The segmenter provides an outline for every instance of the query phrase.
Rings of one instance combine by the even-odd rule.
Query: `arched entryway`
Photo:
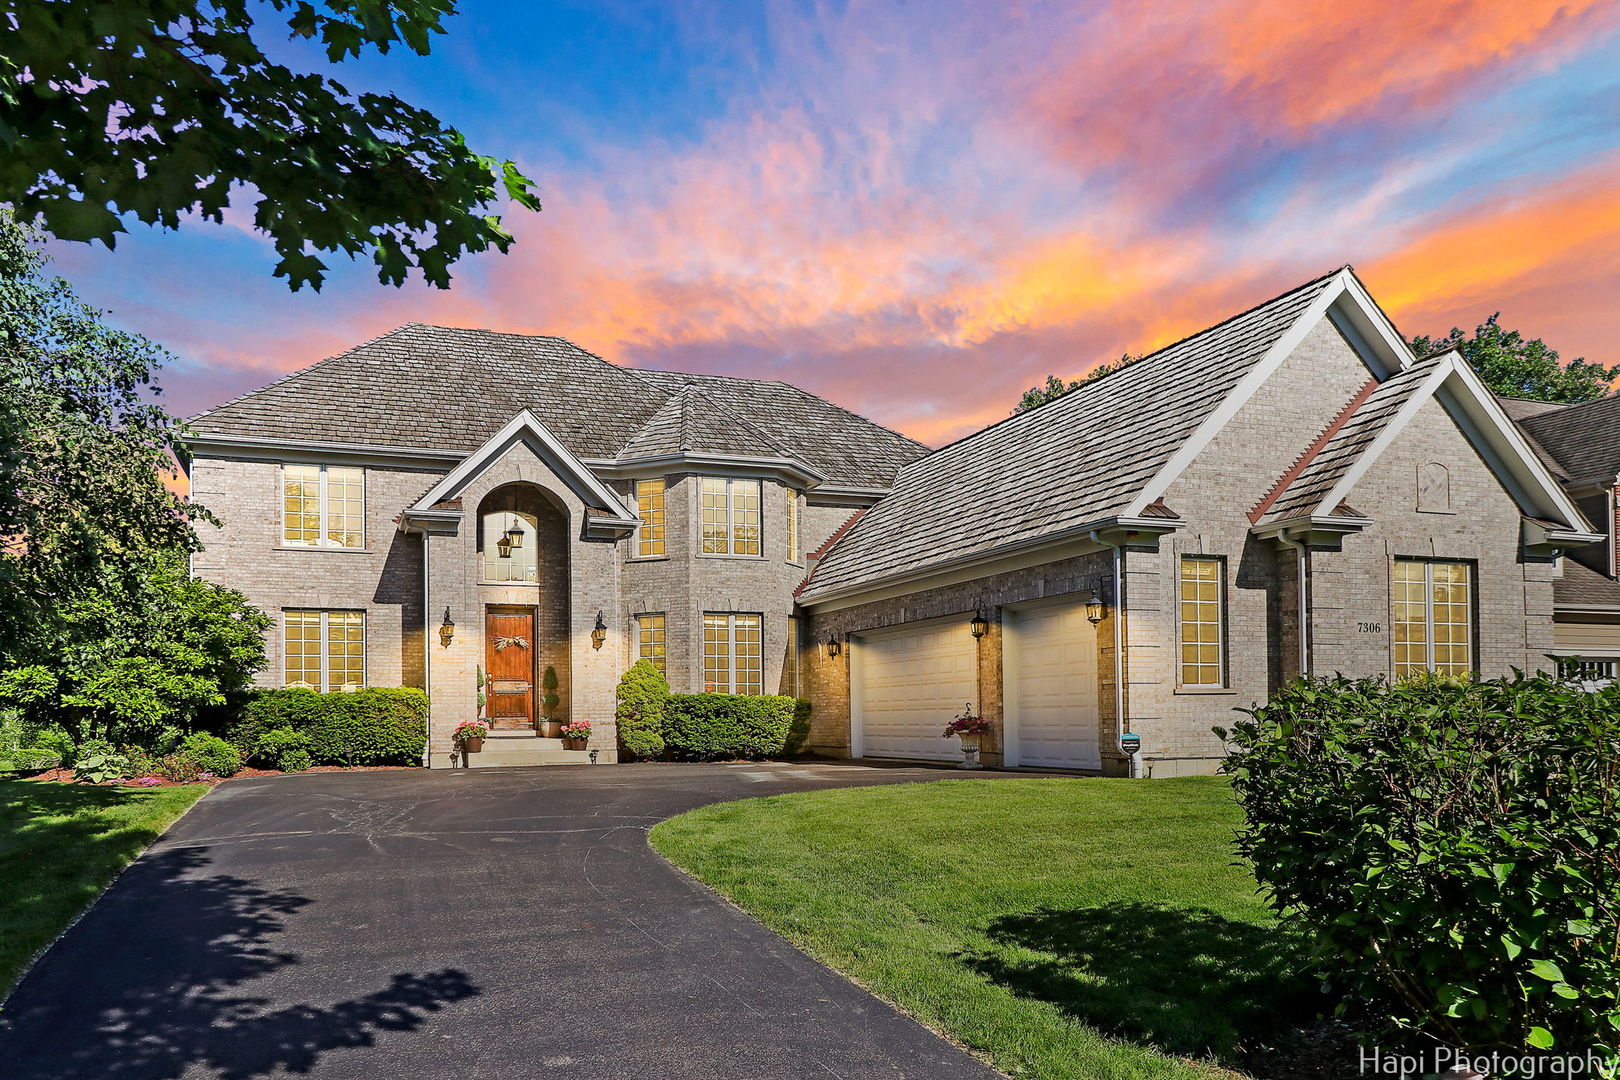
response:
[[[538,485],[514,482],[492,490],[478,505],[477,570],[484,625],[483,715],[493,731],[515,732],[542,729],[545,722],[567,723],[569,708],[569,616],[567,514],[560,502]]]

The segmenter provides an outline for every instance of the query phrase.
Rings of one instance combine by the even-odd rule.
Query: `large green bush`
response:
[[[196,763],[200,771],[208,772],[220,777],[230,777],[240,770],[243,759],[243,751],[236,746],[217,736],[199,733],[187,737],[180,743],[179,752],[185,754]]]
[[[345,765],[419,765],[426,740],[427,697],[421,690],[412,688],[371,688],[348,692],[319,693],[301,687],[259,691],[248,704],[241,720],[229,730],[231,741],[252,753],[271,732],[284,729],[304,734],[310,739],[309,754],[315,764]]]
[[[797,699],[785,696],[754,696],[705,693],[686,695],[671,695],[666,701],[663,730],[664,740],[674,757],[684,760],[755,759],[784,753],[797,709]]]
[[[1620,1044],[1620,687],[1591,694],[1551,679],[1518,677],[1473,683],[1316,680],[1292,683],[1226,733],[1234,750],[1227,766],[1247,819],[1238,843],[1279,913],[1313,941],[1328,984],[1388,1009],[1396,1018],[1459,1050],[1521,1052],[1527,1047],[1570,1053]]]
[[[650,660],[643,659],[637,661],[622,677],[617,687],[616,714],[618,736],[623,749],[639,759],[654,759],[661,757],[666,749],[663,728],[666,703],[670,695],[669,686],[663,674]]]

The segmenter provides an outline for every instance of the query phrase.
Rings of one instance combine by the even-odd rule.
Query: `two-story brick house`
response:
[[[600,760],[614,761],[613,684],[638,656],[661,663],[676,690],[797,693],[812,700],[812,748],[835,755],[950,760],[942,724],[969,701],[995,723],[986,760],[1009,765],[1168,775],[1213,769],[1223,750],[1209,729],[1299,671],[1389,675],[1538,668],[1552,649],[1554,590],[1562,552],[1600,539],[1528,441],[1455,353],[1416,358],[1347,267],[1177,343],[1052,402],[934,451],[784,383],[620,369],[558,339],[409,325],[195,418],[193,493],[225,522],[195,561],[196,573],[240,589],[277,618],[266,682],[338,689],[362,684],[426,686],[431,700],[429,764],[451,764],[453,726],[477,714],[481,670],[496,737],[475,764],[577,762],[532,729],[538,715],[591,720]],[[1137,758],[1119,751],[1125,731],[1142,739]]]

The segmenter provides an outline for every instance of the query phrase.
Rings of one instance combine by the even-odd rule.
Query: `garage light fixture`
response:
[[[1106,614],[1107,607],[1099,590],[1093,590],[1086,604],[1086,616],[1093,625],[1100,623]]]
[[[970,632],[975,639],[981,638],[988,632],[989,626],[988,621],[981,611],[976,611],[970,623]]]
[[[443,646],[448,647],[452,642],[456,626],[451,617],[450,609],[446,607],[442,623],[439,629],[439,637]]]
[[[607,631],[603,610],[599,610],[594,627],[591,633],[592,648],[599,651],[605,642]]]
[[[830,636],[827,643],[827,655],[830,657],[837,657],[841,651],[841,645],[837,638]]]

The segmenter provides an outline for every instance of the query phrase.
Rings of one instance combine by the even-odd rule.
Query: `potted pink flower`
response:
[[[989,730],[989,723],[981,716],[974,714],[971,703],[967,703],[963,713],[952,719],[946,726],[943,732],[943,737],[955,737],[959,738],[964,760],[959,767],[965,769],[977,769],[982,767],[978,760],[983,735]]]
[[[461,723],[454,729],[453,738],[465,753],[480,752],[488,732],[488,726],[481,720],[469,720]]]
[[[584,722],[573,722],[562,726],[561,731],[565,749],[579,751],[586,750],[591,733],[591,724]]]

